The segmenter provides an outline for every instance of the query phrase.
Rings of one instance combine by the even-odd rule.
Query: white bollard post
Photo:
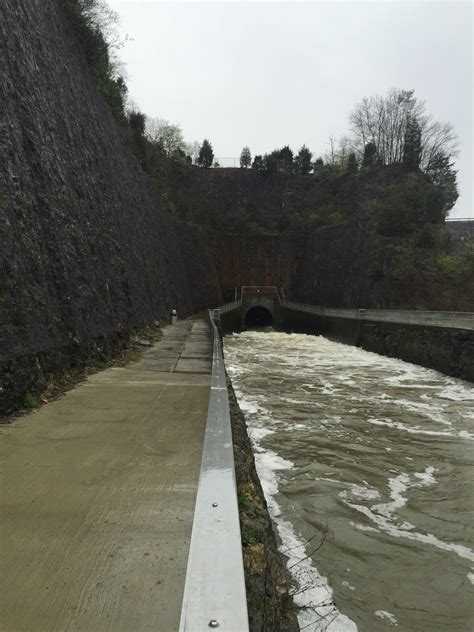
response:
[[[177,313],[177,312],[174,308],[171,312],[171,323],[172,325],[176,324],[178,318]]]

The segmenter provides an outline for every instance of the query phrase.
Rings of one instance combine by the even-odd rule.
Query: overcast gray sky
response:
[[[187,141],[210,139],[217,157],[238,157],[243,146],[248,144],[254,156],[288,144],[296,151],[304,142],[317,157],[327,151],[329,135],[342,136],[348,131],[348,116],[354,104],[366,96],[386,92],[391,86],[414,90],[437,120],[452,122],[460,139],[460,155],[457,162],[460,197],[450,216],[471,217],[473,168],[472,156],[473,56],[473,6],[471,2],[405,1],[327,2],[170,2],[134,0],[109,0],[109,4],[119,13],[121,30],[130,37],[119,54],[126,65],[127,81],[132,99],[145,114],[164,118],[181,125]]]

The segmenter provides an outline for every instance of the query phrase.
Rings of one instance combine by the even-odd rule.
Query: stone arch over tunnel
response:
[[[244,320],[244,324],[246,329],[258,327],[273,326],[273,316],[270,310],[265,307],[261,306],[254,306],[246,312]]]

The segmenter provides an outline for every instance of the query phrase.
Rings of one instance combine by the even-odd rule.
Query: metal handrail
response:
[[[241,541],[230,415],[221,339],[215,323],[213,312],[209,311],[210,328],[213,341],[213,351],[211,388],[202,459],[189,553],[179,632],[201,632],[210,628],[218,628],[224,632],[248,632],[248,618]]]
[[[280,306],[289,309],[326,316],[341,318],[381,322],[391,322],[395,323],[427,325],[471,330],[474,329],[474,312],[461,312],[414,310],[385,310],[369,309],[331,308],[316,306],[284,299],[275,286],[267,286],[267,291],[256,292],[257,288],[261,290],[266,286],[243,286],[240,299],[220,306],[217,310],[220,315],[239,308],[242,304],[242,297],[244,293],[275,294]]]
[[[427,325],[434,325],[444,327],[452,327],[464,329],[474,329],[474,312],[454,312],[411,310],[385,310],[361,309],[327,308],[279,299],[280,305],[286,308],[325,316],[372,321]]]

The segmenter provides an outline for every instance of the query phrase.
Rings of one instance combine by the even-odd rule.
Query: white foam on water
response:
[[[391,613],[387,611],[382,610],[378,610],[374,612],[375,616],[385,621],[388,621],[391,625],[395,626],[399,625],[398,624],[396,617]]]
[[[397,406],[403,406],[406,410],[420,414],[435,422],[444,425],[451,426],[452,424],[450,420],[446,418],[444,408],[441,406],[434,406],[433,403],[416,402],[411,400],[401,398],[397,398],[396,403]]]
[[[275,433],[275,431],[271,429],[262,427],[254,427],[250,429],[249,430],[249,434],[254,441],[259,441],[264,438],[264,437]]]
[[[374,527],[367,525],[365,525],[351,521],[350,525],[361,531],[370,532],[379,532],[379,530]]]
[[[467,578],[473,586],[474,584],[474,572],[472,572],[467,574]],[[474,570],[473,568],[472,570]]]
[[[369,507],[352,502],[348,498],[350,491],[344,490],[338,494],[346,505],[366,516],[381,530],[393,537],[409,539],[433,546],[439,549],[455,553],[461,558],[474,561],[474,551],[463,545],[443,541],[432,534],[413,531],[416,527],[407,521],[397,525],[394,514],[407,503],[407,498],[404,494],[411,487],[420,488],[433,485],[436,481],[434,475],[435,469],[432,465],[423,472],[414,473],[413,478],[407,473],[402,473],[396,477],[389,479],[388,483],[390,491],[390,502],[380,503]]]
[[[390,419],[378,419],[370,418],[366,421],[373,425],[389,427],[397,430],[401,430],[408,433],[415,434],[431,436],[455,437],[460,435],[455,432],[443,431],[425,430],[416,425],[412,427],[402,423],[403,422],[397,422]]]
[[[424,472],[415,472],[413,476],[420,480],[421,486],[429,486],[433,485],[436,481],[434,476],[435,468],[432,466],[428,466]]]
[[[326,578],[319,573],[309,557],[305,557],[306,553],[305,542],[296,534],[292,524],[281,517],[281,508],[274,496],[278,493],[278,471],[291,469],[294,464],[282,458],[273,451],[263,449],[261,445],[255,445],[256,450],[255,457],[256,465],[270,513],[275,523],[282,542],[281,551],[287,558],[287,567],[297,586],[297,590],[294,596],[295,603],[302,608],[297,615],[301,628],[311,625],[311,629],[315,632],[357,632],[357,626],[349,618],[338,611],[332,603],[332,590]]]
[[[451,382],[448,386],[442,389],[438,394],[439,398],[446,399],[453,401],[474,401],[474,388],[466,384],[462,384]]]
[[[343,580],[342,585],[352,591],[356,590],[356,588],[348,582]]]
[[[300,400],[288,397],[282,397],[281,400],[287,403],[298,405],[307,405],[307,401],[303,400]]]
[[[241,408],[243,413],[254,414],[258,412],[258,408],[256,404],[252,400],[248,399],[242,401],[242,405]]]
[[[380,498],[380,493],[376,490],[372,488],[360,485],[354,484],[351,487],[351,491],[352,495],[362,499],[372,500]]]
[[[297,587],[293,598],[297,606],[301,607],[298,616],[300,627],[310,626],[312,632],[357,632],[357,626],[351,619],[337,610],[333,603],[333,592],[326,578],[320,574],[312,562],[311,558],[306,556],[305,542],[296,533],[292,524],[283,518],[281,514],[281,508],[275,497],[278,492],[278,481],[277,472],[291,469],[295,466],[292,462],[281,457],[273,450],[265,449],[261,443],[262,438],[273,431],[269,429],[250,427],[250,436],[255,452],[255,461],[257,470],[272,519],[276,525],[279,536],[282,542],[280,549],[287,559],[287,567]],[[238,399],[242,410],[249,410],[245,397],[238,393]]]
[[[314,477],[314,479],[312,480],[318,481],[333,482],[331,483],[341,484],[341,481],[339,480],[326,477]]]

